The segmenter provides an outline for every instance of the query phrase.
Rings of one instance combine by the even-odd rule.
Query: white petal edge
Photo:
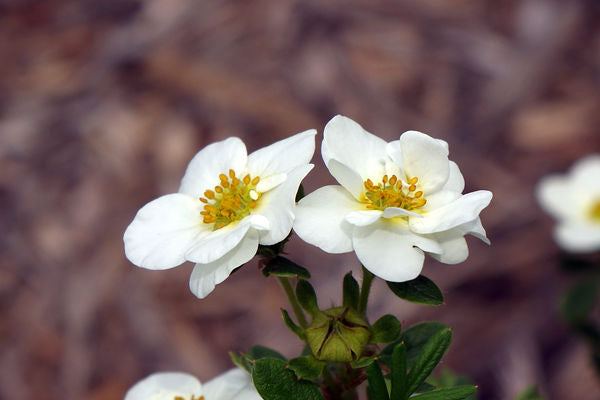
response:
[[[576,222],[572,222],[568,222],[558,224],[554,231],[554,237],[556,241],[564,250],[575,253],[586,253],[600,250],[600,226]]]
[[[348,192],[352,194],[355,199],[360,201],[364,186],[363,180],[359,174],[345,165],[334,159],[331,159],[327,165],[328,170],[331,174]]]
[[[255,151],[248,156],[248,170],[252,176],[268,176],[276,174],[288,172],[304,164],[308,164],[313,156],[315,148],[315,140],[316,130],[311,129],[292,136]]]
[[[201,396],[203,388],[199,380],[195,377],[189,374],[178,372],[161,372],[152,374],[138,382],[127,391],[124,400],[173,400],[177,395],[188,399],[193,395],[197,397]]]
[[[244,264],[252,259],[256,253],[258,248],[258,232],[251,228],[244,238],[242,239],[240,243],[222,257],[210,263],[202,264],[196,264],[192,272],[189,283],[190,289],[195,296],[201,299],[209,295],[214,289],[216,285],[222,283],[231,273],[236,268]]]
[[[287,173],[280,173],[261,178],[256,187],[256,191],[263,193],[267,192],[273,189],[278,186],[282,183],[287,179]]]
[[[297,235],[306,242],[320,248],[326,252],[336,254],[352,251],[352,234],[353,226],[344,219],[346,214],[360,209],[362,205],[353,198],[351,194],[341,186],[331,185],[320,188],[304,197],[299,203],[295,211],[296,216],[293,228]]]
[[[396,207],[387,207],[384,211],[382,216],[385,218],[393,218],[397,216],[410,216],[418,218],[424,218],[421,214],[409,211],[402,208]]]
[[[211,232],[199,240],[186,252],[185,257],[188,261],[203,264],[207,264],[219,259],[239,244],[247,233],[249,229],[266,230],[270,228],[269,222],[265,216],[252,214],[237,222],[232,223],[226,226]]]
[[[143,268],[158,270],[172,268],[186,261],[185,255],[189,248],[202,236],[208,234],[200,219],[201,203],[198,199],[182,194],[169,194],[158,198],[148,203],[140,209],[124,233],[123,239],[126,257],[134,264]]]
[[[409,178],[416,177],[420,180],[417,185],[424,191],[425,195],[433,193],[443,187],[449,179],[450,167],[448,157],[448,148],[439,142],[441,141],[431,137],[423,133],[415,131],[407,131],[402,134],[399,141],[395,142],[391,142],[388,146],[394,146],[399,145],[402,153],[402,168]]]
[[[455,201],[444,206],[425,213],[423,218],[409,218],[409,226],[412,231],[419,234],[426,234],[445,231],[470,221],[472,221],[478,217],[480,212],[489,204],[492,198],[492,193],[484,190],[474,192],[463,195]]]
[[[442,249],[442,254],[429,253],[432,257],[441,262],[447,264],[457,264],[463,262],[468,258],[469,252],[468,246],[462,232],[458,230],[452,230],[438,233],[432,235],[434,239],[438,242]]]
[[[456,163],[452,161],[449,161],[449,175],[448,180],[441,190],[446,190],[456,192],[460,194],[464,191],[465,181],[460,169]]]
[[[366,269],[384,280],[394,282],[401,282],[415,279],[421,272],[424,260],[424,251],[435,253],[442,253],[441,247],[432,239],[414,234],[404,225],[388,220],[382,220],[367,227],[356,227],[353,236],[353,246],[357,256]]]
[[[595,197],[600,195],[600,154],[592,154],[577,160],[571,169],[570,174],[570,178],[573,182],[571,187],[579,192],[586,192]]]
[[[272,190],[263,194],[259,203],[253,213],[261,215],[268,219],[269,223],[269,230],[261,231],[260,244],[265,245],[271,245],[282,241],[291,231],[295,216],[294,213],[296,206],[295,197],[301,182],[314,166],[310,163],[296,168],[288,172],[286,181]]]
[[[260,400],[262,399],[254,387],[252,381],[251,377],[246,371],[236,368],[228,371],[220,375],[205,383],[204,388],[204,395],[206,400]]]
[[[350,224],[358,226],[367,226],[377,221],[383,216],[384,212],[379,210],[362,210],[358,211],[353,211],[345,215],[345,220]]]
[[[246,148],[242,140],[236,137],[232,137],[222,141],[213,143],[208,145],[198,152],[192,159],[188,165],[180,185],[179,192],[197,198],[202,196],[206,190],[211,189],[220,184],[219,173],[228,174],[229,169],[233,169],[238,176],[242,175],[246,172],[247,156]]]

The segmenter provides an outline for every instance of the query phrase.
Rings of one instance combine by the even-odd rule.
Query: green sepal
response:
[[[260,359],[267,358],[272,358],[281,360],[286,361],[287,359],[277,351],[264,346],[254,345],[249,350],[244,356],[253,361],[256,361]]]
[[[307,356],[294,358],[289,360],[288,366],[298,377],[302,379],[313,380],[318,378],[321,374],[326,364],[326,361],[317,360],[314,356],[311,355]]]
[[[408,395],[412,394],[427,377],[428,377],[439,362],[451,343],[452,333],[450,329],[446,328],[439,332],[428,341],[425,345],[414,365],[409,372],[407,380],[408,382],[408,388],[406,392]]]
[[[250,373],[252,372],[252,364],[248,359],[244,357],[244,355],[239,356],[233,352],[229,353],[231,359],[234,364]]]
[[[413,400],[460,400],[465,399],[472,395],[476,391],[477,387],[468,385],[466,386],[459,386],[451,388],[446,388],[438,389],[414,396],[409,399]]]
[[[269,358],[264,358],[257,361],[252,372],[253,381],[256,388],[261,397],[265,400],[288,400],[292,399],[315,400],[324,400],[319,388],[311,382],[298,378],[294,372],[287,367],[287,363],[281,360]]]
[[[272,245],[261,245],[259,244],[256,255],[267,258],[268,259],[276,257],[283,252],[286,244],[290,239],[292,234],[291,231],[283,240],[279,242]]]
[[[444,303],[444,299],[441,291],[433,281],[422,275],[413,280],[404,282],[387,282],[388,286],[395,295],[410,302],[428,305],[440,305]]]
[[[306,339],[305,330],[296,324],[291,318],[289,314],[286,310],[282,309],[281,308],[282,315],[284,322],[289,329],[298,336],[301,340],[305,341]]]
[[[410,368],[414,365],[424,346],[431,338],[444,329],[448,328],[445,324],[438,322],[424,322],[415,325],[404,331],[402,333],[399,340],[385,347],[380,353],[380,357],[385,364],[391,367],[391,357],[394,347],[401,342],[405,343],[407,351],[407,367]]]
[[[343,283],[343,307],[350,307],[358,310],[359,301],[360,297],[360,292],[359,285],[352,275],[351,271],[344,276]]]
[[[561,313],[568,322],[574,325],[576,325],[586,320],[594,308],[595,307],[598,295],[598,281],[595,279],[584,279],[571,286],[561,301]]]
[[[366,369],[366,373],[373,399],[382,400],[389,400],[390,398],[388,392],[387,386],[380,367],[377,361],[369,365]]]
[[[272,258],[262,270],[263,275],[266,276],[272,275],[280,277],[289,277],[293,278],[295,277],[303,279],[310,279],[311,276],[309,271],[305,268],[284,257],[280,256],[276,256],[275,258]]]
[[[407,375],[406,352],[406,347],[404,343],[400,343],[394,347],[392,357],[391,385],[391,399],[396,400],[402,400],[407,398],[406,391],[407,393]]]
[[[301,306],[314,318],[320,312],[317,301],[317,297],[314,289],[308,281],[304,280],[299,280],[296,286],[296,295]]]
[[[376,356],[371,356],[367,357],[362,357],[357,360],[350,363],[351,368],[356,369],[358,369],[363,368],[368,366],[378,359],[378,357]]]
[[[393,342],[398,339],[401,333],[401,322],[394,316],[389,314],[383,316],[376,321],[371,327],[371,333],[372,335],[370,341],[372,343],[389,343]]]

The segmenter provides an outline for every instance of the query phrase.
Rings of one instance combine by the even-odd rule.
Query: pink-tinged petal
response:
[[[244,264],[252,259],[256,253],[258,248],[258,232],[251,228],[243,239],[232,249],[222,257],[209,263],[201,264],[196,264],[191,275],[189,285],[193,294],[199,298],[204,298],[213,291],[216,285],[224,281],[231,273],[236,268]]]
[[[188,399],[192,396],[200,397],[203,393],[203,387],[197,378],[189,374],[177,372],[163,372],[159,373],[155,373],[138,382],[128,390],[123,400],[145,400],[149,399],[172,400],[177,397]]]
[[[490,203],[492,196],[492,192],[481,190],[463,195],[456,200],[444,206],[423,214],[424,218],[410,218],[409,222],[410,230],[418,234],[426,234],[445,231],[474,220],[478,217],[480,212]]]
[[[385,173],[385,166],[388,159],[385,149],[387,143],[378,137],[366,131],[357,123],[349,118],[339,115],[337,115],[328,122],[324,130],[324,137],[321,150],[324,162],[329,169],[330,160],[335,160],[342,164],[351,170],[363,180],[364,182],[368,177],[378,182]],[[338,180],[339,183],[345,185],[342,181]]]
[[[204,391],[206,400],[260,400],[262,399],[256,390],[252,382],[251,376],[245,371],[236,367],[218,376],[207,382],[204,386]]]
[[[237,137],[233,137],[222,141],[210,144],[198,152],[193,158],[189,164],[182,179],[179,192],[198,198],[204,196],[204,192],[220,184],[219,174],[227,174],[230,169],[234,170],[239,177],[246,172],[247,156],[246,148],[243,142]]]
[[[308,164],[313,156],[315,148],[315,140],[316,130],[311,129],[274,143],[270,145],[255,151],[248,156],[248,172],[253,176],[263,177],[282,173],[286,173],[300,166]]]
[[[423,190],[426,196],[442,188],[448,180],[450,171],[450,167],[448,157],[448,148],[439,142],[442,142],[425,134],[415,131],[407,131],[401,135],[400,142],[402,157],[403,169],[409,178],[416,177],[419,179],[417,186]]]
[[[199,238],[209,233],[203,226],[200,213],[202,209],[200,201],[192,197],[182,194],[170,194],[155,199],[140,209],[133,220],[124,233],[125,256],[134,264],[140,267],[151,269],[166,269],[174,267],[186,261],[185,255],[188,250]]]
[[[351,237],[353,228],[345,219],[346,214],[360,209],[362,205],[358,202],[341,186],[333,185],[320,188],[306,196],[299,202],[295,212],[296,216],[293,228],[297,235],[304,241],[330,253],[344,253],[352,250],[352,241]]]
[[[353,246],[358,258],[365,267],[374,274],[387,281],[400,282],[411,280],[419,275],[423,267],[424,255],[423,251],[434,253],[441,253],[442,249],[434,240],[423,236],[416,235],[409,230],[405,224],[383,219],[376,223],[368,226],[355,228],[353,235]]]

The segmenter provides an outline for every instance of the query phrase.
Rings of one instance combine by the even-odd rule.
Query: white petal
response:
[[[150,202],[140,209],[133,220],[124,233],[125,254],[132,263],[140,267],[151,269],[165,269],[174,267],[186,261],[185,254],[200,236],[207,234],[202,222],[200,213],[202,209],[200,201],[192,197],[182,194],[170,194],[158,198]]]
[[[228,174],[229,169],[233,169],[238,175],[242,175],[246,169],[247,157],[246,148],[243,142],[239,138],[233,137],[222,141],[210,144],[197,153],[190,162],[180,184],[179,193],[184,193],[196,198],[201,197],[207,189],[211,189],[220,184],[219,173]]]
[[[329,169],[330,160],[334,159],[361,176],[363,181],[369,178],[379,181],[385,173],[385,165],[388,158],[385,151],[386,147],[386,142],[365,130],[358,124],[354,121],[341,115],[337,115],[328,122],[324,129],[324,137],[321,150],[324,162]]]
[[[204,395],[206,400],[262,400],[254,387],[250,375],[246,372],[238,368],[235,368],[220,375],[205,383],[204,388]]]
[[[429,254],[434,258],[443,263],[448,264],[457,264],[466,260],[468,256],[469,252],[467,244],[462,232],[455,230],[451,230],[434,234],[433,235],[434,238],[442,248],[442,254]]]
[[[442,189],[459,193],[463,192],[465,184],[464,178],[457,164],[453,161],[449,161],[449,175],[448,180]]]
[[[448,181],[450,168],[448,157],[448,149],[437,140],[425,134],[415,131],[407,131],[401,135],[399,142],[401,147],[403,163],[403,169],[408,177],[417,177],[419,180],[418,186],[425,192],[425,196],[438,190]]]
[[[261,232],[260,240],[260,244],[267,245],[271,245],[280,242],[290,233],[294,219],[294,212],[296,205],[295,199],[300,183],[313,167],[313,164],[306,164],[288,172],[286,181],[274,189],[262,195],[261,199],[253,213],[262,215],[268,219],[270,227],[268,231]]]
[[[315,148],[315,140],[316,130],[311,129],[292,136],[255,151],[248,156],[248,171],[253,176],[266,176],[288,172],[302,165],[309,163],[312,158]]]
[[[417,218],[421,218],[424,217],[420,214],[406,210],[402,208],[396,207],[388,207],[384,210],[383,214],[383,218],[393,218],[397,216],[412,216]]]
[[[492,192],[481,190],[463,195],[455,201],[435,210],[429,211],[423,214],[424,218],[409,218],[410,229],[414,232],[420,234],[425,234],[439,232],[448,230],[467,222],[472,221],[477,218],[479,214],[490,202],[492,197]]]
[[[224,281],[231,273],[236,268],[251,260],[257,252],[258,244],[258,232],[251,228],[241,242],[222,257],[212,262],[203,264],[196,264],[191,275],[189,285],[193,294],[200,298],[204,298],[213,291],[216,285]]]
[[[353,226],[343,219],[347,213],[360,209],[361,205],[341,186],[333,185],[320,188],[306,196],[299,202],[295,212],[296,216],[293,228],[297,235],[306,242],[316,246],[329,253],[344,253],[352,250],[352,242],[351,238]]]
[[[593,154],[580,159],[575,163],[571,169],[571,176],[573,181],[572,186],[576,189],[587,192],[594,196],[600,196],[600,154]]]
[[[439,253],[443,250],[434,240],[413,234],[405,225],[384,219],[374,224],[364,227],[355,228],[353,236],[353,246],[358,258],[365,267],[374,274],[387,281],[398,282],[412,280],[420,274],[424,259],[424,251],[435,253]]]
[[[594,225],[576,222],[568,222],[566,223],[560,223],[555,230],[554,235],[555,239],[560,246],[567,251],[577,253],[583,253],[592,252],[600,250],[600,227],[598,224]]]
[[[262,177],[256,187],[256,190],[261,193],[267,192],[272,189],[276,187],[282,183],[287,179],[287,173],[278,173],[280,174],[269,175],[271,176]]]
[[[543,209],[554,217],[560,220],[572,218],[580,218],[581,210],[576,204],[577,200],[575,194],[576,192],[572,189],[569,181],[566,176],[550,175],[541,179],[536,188],[536,196],[537,200]]]
[[[185,257],[188,260],[196,263],[205,264],[210,263],[221,258],[240,243],[250,228],[265,230],[269,229],[269,222],[264,216],[251,214],[238,222],[232,223],[226,226],[211,232],[199,240],[186,252]]]
[[[126,392],[124,400],[172,400],[178,396],[188,399],[193,395],[197,397],[202,396],[202,385],[195,377],[189,374],[176,372],[163,372],[153,374],[138,382]]]
[[[492,244],[487,237],[486,232],[482,225],[480,217],[479,217],[474,220],[461,225],[453,229],[459,229],[465,234],[469,234],[479,239],[488,245]]]
[[[426,197],[426,203],[424,207],[423,205],[423,210],[428,211],[432,211],[443,207],[455,201],[461,197],[460,192],[442,189]]]
[[[345,215],[345,220],[351,224],[358,226],[366,226],[371,224],[380,219],[384,213],[379,210],[361,210],[357,211],[353,211]]]
[[[352,169],[332,158],[327,165],[327,167],[334,178],[348,191],[352,194],[355,199],[359,200],[363,192],[364,184],[360,175]]]

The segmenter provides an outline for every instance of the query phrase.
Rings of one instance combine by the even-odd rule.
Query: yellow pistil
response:
[[[219,229],[235,221],[240,220],[249,215],[258,204],[261,194],[256,191],[256,185],[260,182],[260,177],[252,177],[248,174],[241,179],[235,176],[235,170],[229,169],[228,175],[222,174],[219,175],[220,185],[215,186],[214,190],[205,190],[204,195],[199,200],[205,204],[201,213],[204,224],[212,224],[213,231]],[[194,400],[202,400],[200,399],[191,399]]]
[[[592,221],[600,223],[600,199],[597,199],[592,205],[589,212],[589,215]]]
[[[365,190],[361,199],[368,209],[383,210],[389,207],[396,207],[415,212],[427,203],[422,191],[417,191],[418,178],[414,177],[407,179],[408,187],[403,185],[402,181],[394,175],[390,177],[384,175],[380,183],[374,184],[371,179],[367,179],[364,183]]]

